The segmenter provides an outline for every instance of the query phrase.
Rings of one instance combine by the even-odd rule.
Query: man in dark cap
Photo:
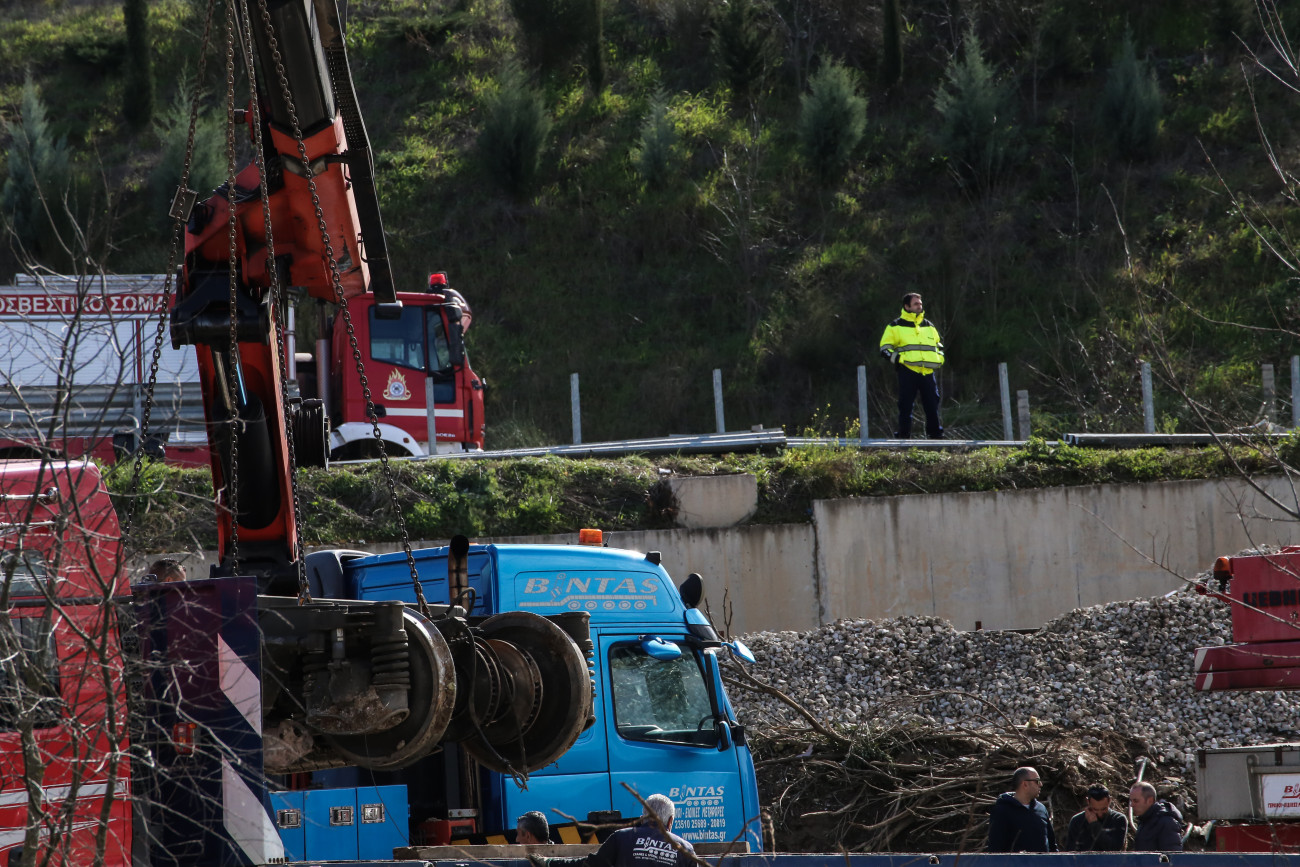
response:
[[[1068,827],[1066,850],[1075,852],[1098,851],[1124,851],[1129,828],[1127,819],[1119,812],[1111,809],[1111,795],[1104,785],[1093,785],[1085,792],[1086,805],[1084,810],[1072,817]]]

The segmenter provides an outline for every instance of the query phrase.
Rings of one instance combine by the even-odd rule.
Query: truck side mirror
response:
[[[687,609],[693,609],[697,607],[702,599],[702,577],[697,573],[691,573],[682,583],[679,588],[679,595]]]
[[[458,366],[464,364],[465,358],[464,332],[461,320],[461,312],[459,307],[451,306],[447,308],[448,320],[447,336],[450,361],[453,366]]]
[[[733,739],[732,737],[730,723],[724,720],[717,723],[718,739],[717,751],[724,752],[733,747]]]
[[[397,299],[392,302],[377,302],[374,306],[374,314],[376,319],[387,321],[391,321],[400,320],[403,307],[402,302]]]
[[[646,635],[641,637],[639,647],[653,659],[666,661],[681,658],[682,652],[679,646],[656,636]]]
[[[756,662],[756,658],[752,651],[741,641],[738,639],[726,644],[732,655],[747,663],[752,664]]]

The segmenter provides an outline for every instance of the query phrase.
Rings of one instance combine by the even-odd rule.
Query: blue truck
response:
[[[502,770],[482,769],[478,780],[468,781],[453,747],[399,771],[381,772],[355,768],[315,773],[313,783],[337,787],[406,785],[413,829],[446,816],[458,781],[478,788],[477,832],[489,835],[512,829],[519,814],[540,809],[552,822],[630,819],[641,814],[636,794],[666,793],[678,808],[675,830],[693,842],[747,842],[752,852],[762,849],[756,776],[743,725],[737,719],[722,682],[719,652],[752,659],[742,643],[722,641],[698,608],[703,584],[694,574],[676,588],[656,552],[643,553],[594,545],[466,545],[458,552],[454,544],[412,552],[428,602],[436,604],[464,601],[470,621],[514,611],[550,616],[585,613],[590,619],[591,659],[595,692],[594,719],[559,761],[530,774],[524,786]],[[324,598],[416,602],[404,552],[373,555],[352,551],[325,551],[307,556],[313,594]],[[461,584],[451,593],[458,566]]]

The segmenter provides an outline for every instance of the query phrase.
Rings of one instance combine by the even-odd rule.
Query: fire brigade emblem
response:
[[[383,394],[386,399],[400,401],[410,400],[411,396],[404,376],[399,370],[393,370],[388,379]]]

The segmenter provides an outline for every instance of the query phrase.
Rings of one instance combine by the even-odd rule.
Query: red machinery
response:
[[[1292,546],[1275,553],[1218,558],[1213,573],[1214,586],[1203,588],[1202,592],[1231,603],[1234,644],[1197,649],[1195,665],[1197,691],[1300,689],[1300,546]]]
[[[1197,589],[1231,605],[1233,644],[1198,648],[1195,659],[1195,688],[1199,691],[1300,689],[1300,545],[1271,554],[1255,554],[1217,559],[1210,583]],[[1219,851],[1246,852],[1294,852],[1300,840],[1300,744],[1284,743],[1198,750],[1197,774],[1198,806],[1202,818],[1216,821],[1214,836]]]
[[[252,46],[255,103],[239,113],[252,133],[255,161],[188,214],[183,273],[171,319],[172,344],[195,346],[212,451],[212,473],[222,506],[218,531],[223,567],[229,565],[235,544],[246,574],[283,575],[299,553],[292,511],[291,466],[324,465],[331,451],[342,457],[372,457],[384,440],[393,454],[421,454],[418,442],[425,439],[431,452],[443,438],[482,447],[482,386],[465,361],[462,333],[470,318],[468,304],[436,274],[428,293],[398,296],[393,283],[374,181],[370,146],[355,98],[335,0],[277,0],[245,7],[250,16],[245,44]],[[316,366],[318,397],[299,401],[289,397],[288,289],[292,288],[339,312],[325,326],[333,331],[332,343],[321,341]],[[431,413],[424,398],[430,391],[436,401]]]

